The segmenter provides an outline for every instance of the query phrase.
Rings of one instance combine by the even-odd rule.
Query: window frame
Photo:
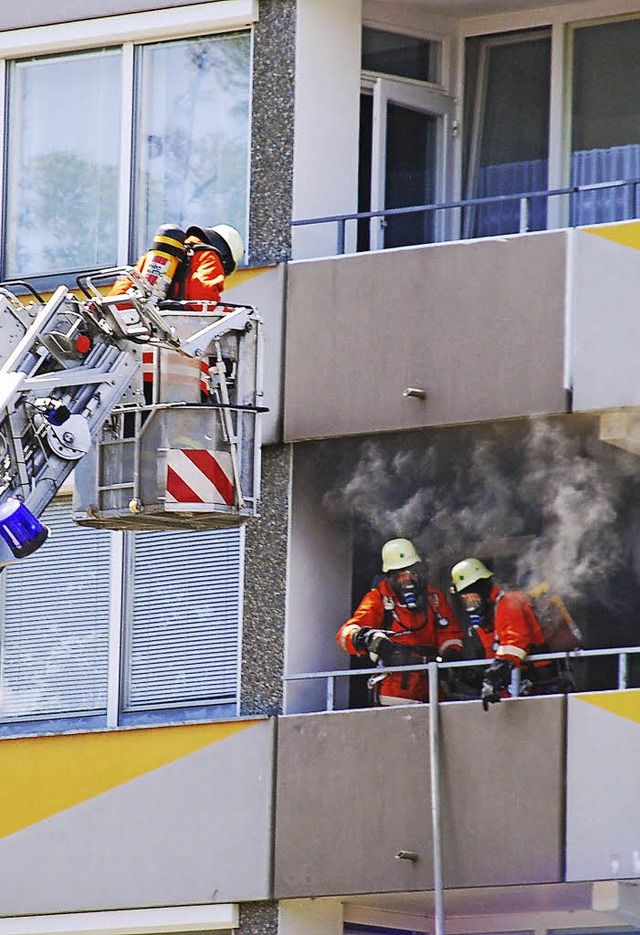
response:
[[[15,715],[0,721],[0,739],[15,736],[61,733],[71,730],[87,731],[124,728],[137,725],[152,726],[233,718],[239,717],[241,712],[242,645],[243,632],[244,572],[246,549],[245,525],[239,527],[238,548],[237,627],[234,637],[237,660],[233,699],[204,702],[186,701],[182,704],[164,705],[154,704],[132,711],[125,710],[124,695],[133,621],[133,595],[135,552],[135,531],[103,530],[109,533],[108,559],[104,571],[109,575],[107,629],[106,698],[104,712]],[[0,574],[0,634],[4,626],[8,579],[6,574]],[[71,498],[69,489],[65,489],[53,501],[71,513]],[[86,535],[87,531],[77,527],[77,535]],[[68,621],[71,625],[72,607]],[[0,654],[0,666],[4,657]]]
[[[6,131],[8,112],[7,93],[10,62],[59,54],[70,54],[94,49],[119,47],[122,55],[121,137],[118,188],[116,265],[124,265],[132,261],[132,226],[134,141],[135,47],[143,44],[236,32],[253,27],[258,20],[258,0],[210,0],[203,3],[187,6],[169,7],[162,10],[118,15],[44,26],[28,27],[0,33],[0,115],[3,131],[0,141],[0,269],[5,270],[7,221],[6,212],[8,184]],[[74,273],[53,273],[28,277],[36,287],[45,291],[67,282]],[[247,224],[248,216],[249,178],[247,180]]]

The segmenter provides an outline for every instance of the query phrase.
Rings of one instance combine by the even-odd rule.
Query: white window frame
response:
[[[63,713],[54,716],[33,714],[16,717],[0,722],[3,736],[15,733],[11,728],[19,729],[22,724],[37,724],[50,725],[60,721],[77,723],[79,728],[90,719],[104,718],[104,728],[115,729],[125,726],[131,713],[123,709],[123,690],[127,661],[129,629],[132,623],[131,587],[133,582],[135,549],[135,532],[111,530],[107,566],[104,573],[109,575],[109,593],[106,702],[104,713],[87,715],[80,713]],[[182,704],[154,705],[134,712],[134,717],[157,716],[158,722],[169,723],[173,720],[171,712],[184,712],[191,708],[209,708],[213,714],[217,706],[228,708],[233,703],[235,717],[239,717],[241,712],[242,646],[243,631],[244,575],[246,541],[245,526],[241,525],[239,532],[238,552],[239,564],[236,646],[237,662],[235,697],[223,702],[195,702],[186,701]],[[4,621],[7,575],[0,575],[0,620]],[[70,490],[66,486],[59,495],[69,499]],[[85,730],[99,729],[86,725]],[[83,532],[78,526],[78,534],[82,536]]]
[[[118,45],[122,51],[122,108],[120,168],[118,195],[117,244],[116,265],[129,263],[133,125],[134,47],[143,43],[225,33],[251,27],[258,21],[258,0],[213,0],[196,5],[173,7],[149,12],[125,14],[66,23],[17,29],[0,33],[0,118],[4,128],[6,124],[7,63],[11,61],[59,53],[68,53]],[[6,167],[6,140],[4,132],[0,141],[0,166]],[[4,202],[7,183],[6,171],[3,167],[0,182]],[[4,245],[6,234],[3,220],[0,238]]]
[[[436,202],[446,201],[450,196],[452,154],[450,145],[455,119],[455,100],[433,85],[409,79],[395,78],[363,72],[361,85],[362,91],[369,91],[373,97],[371,176],[371,211],[385,210],[385,179],[387,104],[391,102],[436,117],[438,121],[437,129],[436,180]],[[373,219],[370,228],[370,250],[383,249],[384,237],[384,227],[383,218]],[[443,212],[436,212],[434,223],[436,240],[443,239],[445,224]]]
[[[578,28],[616,20],[630,19],[640,15],[640,5],[637,0],[575,0],[562,6],[544,7],[543,2],[538,9],[527,11],[512,11],[461,20],[457,40],[457,62],[464,63],[465,40],[472,37],[504,34],[536,28],[546,27],[551,29],[550,119],[548,153],[548,184],[550,189],[567,187],[569,179],[570,139],[569,116],[570,112],[572,51],[571,46],[573,31]],[[547,230],[566,226],[568,215],[567,198],[552,198],[548,207]],[[463,101],[465,76],[462,65],[457,71],[455,82],[455,95]],[[462,148],[457,146],[455,174],[459,179],[462,174]]]

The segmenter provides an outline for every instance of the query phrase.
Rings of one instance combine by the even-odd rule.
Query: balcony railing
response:
[[[291,223],[293,228],[331,224],[337,225],[336,255],[346,253],[348,221],[369,226],[378,218],[385,228],[391,219],[405,215],[424,215],[428,222],[423,225],[430,235],[413,241],[412,245],[518,233],[562,227],[576,227],[591,224],[633,219],[640,216],[638,189],[640,177],[560,188],[488,196],[434,204],[426,204],[296,220]],[[550,212],[549,207],[552,199],[556,199],[558,223],[549,225]],[[384,246],[410,245],[397,243]],[[483,223],[476,223],[480,214]]]
[[[437,685],[440,670],[468,669],[474,667],[485,667],[491,664],[491,659],[450,662],[433,662],[411,665],[365,668],[301,673],[282,676],[284,682],[298,682],[321,679],[326,680],[326,706],[324,710],[328,712],[335,710],[336,680],[363,676],[380,677],[383,673],[415,671],[427,671],[430,683],[434,680]],[[629,687],[629,657],[636,655],[640,656],[640,646],[632,647],[597,649],[581,649],[566,653],[554,653],[538,654],[529,658],[536,661],[555,660],[563,660],[567,662],[592,658],[617,657],[617,690],[622,691]],[[514,670],[509,691],[512,698],[520,695],[520,670]],[[580,691],[590,691],[588,686]],[[436,690],[434,697],[439,697]]]

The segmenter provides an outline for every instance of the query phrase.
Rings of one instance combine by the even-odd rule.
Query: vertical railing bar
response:
[[[625,653],[620,653],[618,660],[618,690],[624,690],[627,688],[628,680],[628,655]]]
[[[326,711],[334,711],[335,685],[335,676],[329,676],[327,681]]]
[[[346,218],[341,218],[338,222],[337,254],[338,255],[343,255],[345,252],[346,230]]]
[[[524,233],[528,232],[529,226],[528,218],[529,216],[529,201],[528,197],[523,197],[519,199],[520,213],[519,232]]]
[[[429,710],[429,739],[431,794],[431,808],[433,852],[434,898],[434,935],[445,935],[444,894],[442,863],[442,839],[441,816],[439,727],[439,691],[438,666],[435,661],[428,664]]]

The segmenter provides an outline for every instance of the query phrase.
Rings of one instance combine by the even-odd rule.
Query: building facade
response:
[[[0,934],[238,932],[242,935],[603,933],[640,930],[640,824],[636,805],[640,672],[636,654],[584,655],[574,661],[578,690],[574,695],[510,699],[484,713],[478,700],[375,710],[334,637],[378,572],[380,547],[388,537],[410,536],[428,563],[430,580],[446,591],[452,563],[472,553],[482,556],[506,585],[549,579],[567,602],[590,650],[634,649],[640,608],[638,323],[640,135],[640,3],[636,0],[184,0],[51,0],[46,6],[27,0],[0,15],[3,108],[1,261],[3,282],[27,281],[43,292],[86,272],[136,260],[161,223],[233,223],[247,240],[245,264],[227,281],[227,299],[259,308],[265,335],[260,515],[237,527],[208,531],[78,528],[71,490],[63,490],[45,515],[54,535],[36,555],[6,567],[1,576],[0,755],[5,793],[0,811]]]

